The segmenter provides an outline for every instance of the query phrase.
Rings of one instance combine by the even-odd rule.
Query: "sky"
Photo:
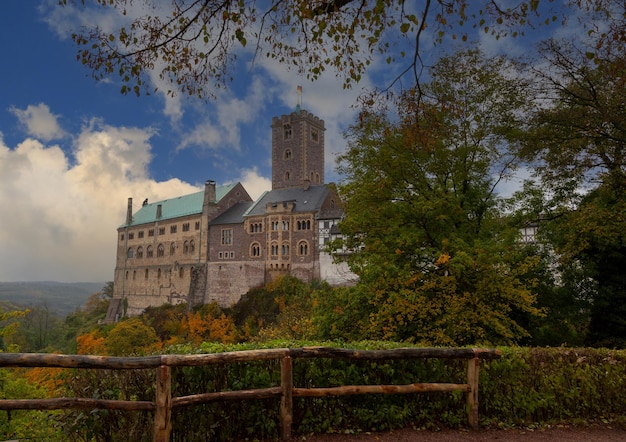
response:
[[[117,77],[97,83],[76,59],[76,48],[68,36],[84,22],[112,25],[121,18],[102,10],[88,12],[79,5],[60,7],[57,0],[3,0],[0,4],[0,89],[0,281],[76,281],[105,282],[113,279],[117,227],[124,222],[127,199],[132,196],[136,211],[144,198],[155,201],[201,190],[206,179],[214,180],[220,185],[240,181],[254,199],[270,187],[271,117],[293,112],[297,103],[296,87],[302,85],[302,107],[323,119],[326,127],[326,182],[340,180],[335,171],[335,157],[347,147],[342,133],[357,117],[356,99],[362,92],[380,84],[394,68],[377,60],[355,88],[344,90],[342,81],[331,73],[312,83],[281,65],[262,60],[251,66],[244,61],[235,73],[233,83],[210,101],[178,96],[173,98],[159,92],[148,96],[122,95]],[[498,41],[480,36],[482,48],[516,54],[528,49],[528,43],[521,40]],[[431,48],[433,57],[444,48]]]

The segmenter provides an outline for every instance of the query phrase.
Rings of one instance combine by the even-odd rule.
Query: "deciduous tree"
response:
[[[515,310],[537,315],[532,288],[523,282],[523,277],[537,261],[517,248],[517,230],[509,227],[500,210],[497,185],[515,169],[518,161],[511,148],[524,124],[524,112],[529,105],[526,83],[512,64],[501,58],[487,59],[478,51],[471,50],[441,59],[431,72],[432,81],[422,88],[420,101],[415,91],[405,94],[395,108],[386,113],[363,113],[351,131],[348,151],[339,158],[339,169],[347,178],[339,188],[346,202],[346,216],[340,227],[346,238],[336,247],[349,249],[348,262],[360,278],[359,298],[369,301],[368,337],[407,340],[433,345],[499,344],[515,342],[527,332],[512,318]]]
[[[626,68],[626,53],[621,45],[606,47],[590,58],[587,50],[564,42],[549,41],[543,48],[547,69],[538,72],[545,81],[548,99],[534,121],[535,125],[524,151],[537,163],[537,173],[543,192],[542,203],[535,206],[535,214],[543,218],[542,227],[548,241],[553,245],[563,267],[580,267],[578,285],[591,286],[591,319],[587,344],[626,347],[626,277],[622,269],[626,266],[626,234],[624,228],[626,217],[626,86],[624,75]]]
[[[161,343],[152,327],[146,325],[138,318],[132,318],[118,322],[111,330],[106,337],[105,345],[108,354],[119,356],[133,355],[150,353],[157,350],[161,347]]]
[[[465,0],[428,0],[421,2],[408,2],[401,0],[272,0],[265,2],[242,0],[217,0],[173,1],[164,6],[163,2],[122,0],[94,0],[100,7],[113,8],[123,16],[124,25],[116,29],[103,26],[85,27],[71,36],[79,48],[78,58],[98,79],[119,74],[123,93],[149,91],[151,87],[144,73],[152,69],[174,86],[169,92],[179,91],[190,95],[212,96],[216,88],[224,86],[231,78],[242,48],[250,48],[254,56],[273,59],[315,80],[327,69],[334,69],[344,80],[344,86],[348,87],[359,81],[375,56],[380,55],[390,63],[403,63],[405,73],[418,78],[423,67],[421,59],[423,33],[428,30],[430,39],[440,44],[445,37],[466,41],[469,33],[479,30],[499,36],[523,34],[524,30],[564,19],[548,7],[552,0],[520,0],[504,6],[494,0],[477,2]],[[608,9],[607,0],[571,0],[579,7]]]

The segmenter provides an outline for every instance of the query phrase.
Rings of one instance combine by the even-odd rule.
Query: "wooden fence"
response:
[[[141,357],[116,357],[23,353],[0,353],[0,367],[53,367],[87,369],[129,370],[156,368],[156,396],[154,401],[129,401],[82,398],[18,399],[0,399],[0,410],[28,409],[33,410],[74,409],[112,409],[132,411],[154,411],[154,442],[169,442],[171,430],[171,417],[172,408],[202,404],[215,401],[256,399],[280,397],[280,433],[283,440],[290,440],[293,414],[293,397],[315,397],[369,394],[396,394],[461,391],[465,393],[469,425],[473,428],[478,428],[478,395],[480,359],[496,359],[501,357],[500,351],[492,349],[464,348],[405,348],[386,350],[358,350],[323,347],[306,347],[294,349],[283,348],[194,355],[165,355]],[[448,383],[416,383],[405,385],[355,385],[319,388],[299,388],[293,385],[292,362],[296,358],[315,358],[383,360],[418,359],[467,359],[467,383],[462,384]],[[171,397],[171,368],[176,367],[258,361],[269,359],[280,360],[281,368],[280,385],[270,388],[197,394],[179,397]]]

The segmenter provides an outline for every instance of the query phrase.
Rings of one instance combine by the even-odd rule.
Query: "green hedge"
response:
[[[610,420],[617,419],[622,422],[626,415],[626,351],[602,349],[536,348],[505,348],[501,360],[483,362],[480,378],[480,411],[483,423],[497,423],[503,425],[530,425],[561,421],[573,423],[596,420]]]
[[[554,348],[541,349],[505,348],[501,360],[481,362],[480,379],[480,421],[483,426],[530,426],[558,422],[580,423],[602,419],[623,421],[626,411],[626,351]],[[400,395],[372,395],[317,398],[294,398],[294,416],[292,430],[294,434],[337,432],[379,431],[408,426],[428,428],[461,428],[467,426],[464,395],[459,392]],[[403,361],[362,361],[297,359],[293,361],[294,386],[301,387],[378,384],[406,384],[418,382],[466,382],[466,361],[417,360]],[[172,441],[215,441],[247,438],[274,438],[279,436],[279,398],[226,402],[174,409]],[[206,392],[273,387],[280,384],[280,368],[277,360],[212,366],[172,368],[172,395],[177,396]],[[144,412],[125,413],[102,410],[89,413],[66,413],[65,422],[70,422],[75,441],[83,439],[86,434],[100,440],[93,428],[107,428],[106,441],[128,440],[128,428],[148,442],[152,437],[152,415]],[[86,396],[150,400],[154,393],[153,376],[132,371],[93,375],[77,369],[73,382]],[[264,345],[205,345],[198,349],[180,346],[169,350],[173,353],[197,353],[314,345],[364,349],[398,348],[407,345],[383,342],[351,343],[272,342]],[[113,388],[114,381],[122,384]]]

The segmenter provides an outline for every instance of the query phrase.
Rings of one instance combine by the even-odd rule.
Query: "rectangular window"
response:
[[[120,236],[120,241],[124,241],[124,235],[123,232]]]
[[[223,229],[221,232],[221,244],[224,245],[231,245],[232,243],[233,237],[232,239],[233,233],[232,229]]]
[[[165,233],[165,227],[160,227],[159,230],[159,235],[164,235]]]
[[[195,230],[199,230],[200,228],[200,223],[201,222],[197,221],[195,223]]]
[[[139,231],[138,234],[138,238],[144,238],[144,231]]]
[[[149,237],[153,237],[154,235],[154,229],[149,229],[148,234]]]
[[[182,227],[182,231],[185,232],[189,231],[190,229],[190,223],[183,223]]]
[[[131,240],[135,239],[134,238],[134,233],[129,233],[128,235],[128,239]]]
[[[177,225],[173,225],[171,226],[170,227],[170,233],[172,233],[172,234],[177,232]]]

